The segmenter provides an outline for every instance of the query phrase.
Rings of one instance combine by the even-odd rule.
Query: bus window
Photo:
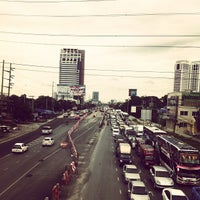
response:
[[[185,153],[181,153],[181,157],[180,155],[181,161],[183,163],[187,163],[190,164],[188,163],[195,164],[200,164],[199,161],[198,155]]]

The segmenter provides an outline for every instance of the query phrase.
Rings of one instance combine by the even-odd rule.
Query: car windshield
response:
[[[21,149],[21,146],[19,145],[14,145],[13,148],[17,149]]]
[[[152,156],[145,156],[146,157],[143,159],[147,160],[151,160],[149,161],[154,160],[154,157]]]
[[[146,189],[144,188],[146,187],[138,186],[136,187],[134,187],[132,192],[133,194],[146,195],[147,193]]]
[[[120,157],[123,158],[130,158],[130,154],[120,154]]]
[[[138,173],[138,169],[134,168],[127,168],[126,171],[128,173]]]
[[[172,200],[188,200],[188,198],[184,196],[174,196],[173,195]]]
[[[156,174],[157,177],[169,177],[169,172],[165,171],[157,171]]]
[[[49,127],[43,127],[44,130],[48,130],[52,128]]]
[[[200,170],[188,170],[179,168],[178,175],[186,177],[199,178],[200,176]]]

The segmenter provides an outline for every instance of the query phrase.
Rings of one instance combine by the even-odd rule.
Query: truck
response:
[[[151,166],[155,164],[155,151],[154,147],[148,144],[146,144],[140,143],[138,149],[139,147],[139,151],[140,157],[142,162],[146,167]]]
[[[122,142],[124,143],[119,143],[116,154],[118,158],[119,164],[121,167],[124,164],[130,164],[132,163],[132,159],[131,154],[132,153],[130,144],[128,143],[126,143]]]

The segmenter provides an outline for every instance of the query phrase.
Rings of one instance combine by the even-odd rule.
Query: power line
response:
[[[110,72],[108,71],[113,72],[113,71],[116,72],[129,72],[144,73],[142,72],[151,73],[173,73],[175,72],[167,71],[156,71],[150,70],[152,71],[142,70],[138,70],[122,69],[124,70],[119,69],[112,69],[112,68],[114,68],[116,67],[112,67],[111,68],[111,69],[98,69],[96,68],[84,69],[87,71],[103,71]],[[12,65],[19,66],[27,66],[25,67],[29,66],[30,67],[45,68],[58,69],[58,67],[46,65],[38,65],[28,64],[16,63],[12,63]],[[9,62],[5,62],[5,64],[10,64]],[[133,69],[133,66],[132,67]]]
[[[164,76],[166,77],[156,76],[142,76],[126,75],[122,75],[106,74],[91,74],[85,73],[85,76],[89,76],[102,77],[111,77],[126,78],[139,78],[143,79],[148,78],[159,79],[174,80],[174,77],[168,77]],[[17,69],[19,70],[28,71],[40,72],[51,73],[55,73],[57,74],[58,72],[43,71],[39,70],[22,69],[21,69]],[[183,78],[183,80],[190,80],[190,78]],[[67,73],[71,75],[75,74],[77,73]],[[194,79],[196,80],[200,80],[199,78]],[[148,71],[144,71],[142,72],[146,72]]]
[[[40,33],[22,32],[18,32],[4,31],[0,31],[0,33],[5,34],[23,35],[39,36],[43,36],[64,37],[115,37],[113,38],[118,37],[200,37],[200,34],[157,34],[122,34],[119,35],[115,34],[58,34]]]
[[[149,16],[169,16],[186,15],[199,16],[200,14],[200,12],[170,12],[166,13],[162,12],[164,13],[122,13],[104,14],[87,14],[69,15],[50,15],[32,14],[22,14],[4,13],[0,13],[0,15],[8,16],[21,17],[39,17],[56,18],[77,18],[82,17],[80,18],[87,17],[132,17]],[[29,3],[31,1],[26,1],[26,3]]]
[[[173,80],[174,78],[175,77],[171,77],[151,76],[144,76],[139,75],[139,76],[130,75],[126,75],[106,74],[93,74],[85,73],[86,76],[106,77],[111,77],[128,78],[140,78],[144,79],[147,78],[162,79]],[[84,69],[90,71],[90,70],[99,71],[106,71],[117,72],[132,72],[151,73],[173,73],[174,75],[174,72],[158,71],[154,71],[142,70],[144,71],[136,70],[121,70],[103,69]],[[48,66],[40,65],[26,64],[12,63],[12,65],[27,66],[32,67],[49,68],[58,69],[58,67]],[[20,69],[18,69],[14,68],[17,70],[28,71],[32,72],[49,73],[54,73],[58,74],[58,72],[38,70],[24,68]],[[184,80],[189,80],[188,78],[184,78]],[[7,62],[5,62],[5,64],[10,64]],[[77,74],[75,73],[68,73],[71,74]],[[198,80],[200,79],[196,79],[194,80]],[[0,63],[2,63],[1,61]]]
[[[48,46],[63,46],[80,47],[103,47],[107,48],[111,47],[126,48],[177,48],[182,49],[180,48],[191,49],[199,49],[200,47],[200,46],[194,45],[110,45],[104,44],[100,45],[96,44],[67,44],[49,43],[31,42],[20,41],[8,40],[0,40],[0,42],[16,43],[25,44],[41,45]]]
[[[88,2],[98,2],[105,1],[103,2],[110,1],[117,1],[115,0],[50,0],[52,1],[46,0],[48,1],[42,0],[27,0],[29,1],[23,0],[0,0],[0,1],[4,2],[19,3],[42,3],[42,4],[46,3],[50,4],[48,3],[70,3],[74,2],[72,3]]]
[[[175,79],[173,78],[167,77],[165,76],[166,77],[156,76],[139,76],[123,75],[116,75],[110,74],[112,75],[106,74],[101,74],[103,75],[99,74],[89,74],[85,73],[86,76],[93,76],[108,77],[113,77],[128,78],[149,78],[164,79]],[[59,73],[57,72],[43,71],[39,70],[23,69],[19,69],[17,70],[28,71],[40,72],[44,73],[42,72],[49,73],[57,73],[55,74]],[[75,74],[77,73],[67,73],[71,75]]]

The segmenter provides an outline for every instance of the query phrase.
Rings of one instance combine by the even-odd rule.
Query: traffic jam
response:
[[[114,146],[114,152],[116,159],[116,161],[119,166],[123,176],[123,181],[127,186],[127,191],[128,199],[134,200],[141,199],[146,200],[155,199],[154,191],[159,192],[162,199],[165,200],[200,200],[200,157],[199,150],[167,134],[167,133],[156,126],[139,124],[127,124],[127,114],[120,111],[111,110],[107,114],[107,123],[110,127],[112,134]],[[153,190],[149,191],[141,177],[141,169],[146,171],[149,176],[144,179],[148,179],[152,185]],[[176,185],[180,185],[189,188],[190,192],[190,196],[183,190],[176,187]]]

